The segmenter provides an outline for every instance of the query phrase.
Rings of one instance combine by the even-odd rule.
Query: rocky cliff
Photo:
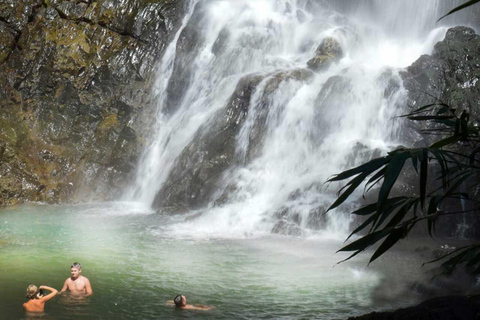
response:
[[[141,128],[149,126],[146,122],[154,104],[150,94],[156,62],[160,59],[169,41],[178,28],[185,8],[183,0],[0,0],[0,206],[26,201],[71,202],[77,199],[108,199],[118,194],[131,175],[144,142]]]

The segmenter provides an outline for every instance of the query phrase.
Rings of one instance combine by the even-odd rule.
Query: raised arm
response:
[[[43,285],[38,288],[40,289],[44,289],[52,292],[49,294],[40,298],[39,301],[41,302],[45,302],[53,298],[58,292],[56,289],[48,286]]]
[[[85,278],[85,282],[86,294],[89,295],[93,294],[93,292],[90,281],[89,282],[88,278]]]

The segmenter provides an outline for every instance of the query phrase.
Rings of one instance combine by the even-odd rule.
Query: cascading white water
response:
[[[163,58],[158,76],[158,116],[156,132],[140,163],[135,184],[128,192],[128,198],[150,205],[158,191],[166,181],[180,154],[196,135],[198,129],[207,123],[217,111],[225,107],[238,82],[243,76],[256,73],[265,77],[256,88],[251,98],[246,120],[236,138],[236,164],[223,173],[222,186],[217,190],[216,197],[231,187],[227,202],[220,206],[208,205],[197,219],[183,223],[175,232],[239,235],[269,233],[275,229],[280,232],[295,233],[308,231],[314,217],[333,202],[336,190],[326,190],[323,184],[330,176],[371,157],[373,151],[384,153],[397,144],[400,123],[393,119],[395,115],[401,114],[405,96],[398,70],[409,65],[422,54],[430,52],[434,44],[444,36],[446,28],[435,28],[435,21],[440,15],[441,0],[407,1],[316,1],[286,0],[192,1],[184,24]],[[326,70],[315,74],[309,81],[284,78],[272,92],[268,82],[281,73],[306,68],[307,61],[314,57],[316,48],[327,36],[339,41],[344,53],[343,58]],[[188,72],[185,87],[172,112],[165,112],[169,81],[174,71],[176,58]],[[268,113],[260,151],[252,160],[247,157],[252,131],[265,107]],[[323,228],[334,234],[347,232],[349,223],[348,215],[331,214]],[[187,52],[177,52],[180,32],[189,27],[196,30],[195,45]],[[222,50],[215,49],[221,44]]]

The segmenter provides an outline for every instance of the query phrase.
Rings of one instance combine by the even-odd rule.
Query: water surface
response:
[[[98,204],[63,206],[25,205],[0,210],[0,283],[2,284],[0,314],[12,319],[28,319],[22,309],[26,287],[31,283],[49,285],[60,289],[64,281],[69,275],[69,267],[75,260],[83,264],[83,274],[91,280],[95,295],[85,299],[62,295],[47,303],[44,319],[166,319],[173,318],[234,319],[343,319],[379,308],[391,308],[412,303],[412,297],[405,297],[381,306],[370,298],[383,278],[402,273],[402,277],[412,279],[418,275],[420,264],[414,257],[406,255],[391,258],[388,268],[381,262],[372,267],[366,267],[368,257],[364,256],[352,262],[334,265],[346,255],[335,254],[342,244],[342,240],[326,233],[304,238],[280,236],[257,236],[233,237],[203,234],[186,235],[178,230],[184,222],[184,216],[163,216],[129,203],[104,203]],[[208,311],[191,311],[177,310],[164,304],[178,293],[185,294],[189,302],[213,305],[215,309]]]

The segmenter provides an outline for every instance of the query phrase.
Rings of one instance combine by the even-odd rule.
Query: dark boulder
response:
[[[374,312],[362,316],[354,317],[350,317],[349,320],[408,320],[412,319],[421,320],[465,320],[480,319],[480,302],[477,296],[470,297],[456,296],[448,296],[430,299],[416,306],[396,310],[388,312]]]

